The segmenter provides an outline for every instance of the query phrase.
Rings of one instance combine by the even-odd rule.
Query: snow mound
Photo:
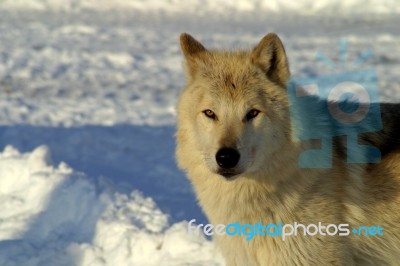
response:
[[[115,192],[111,181],[105,179],[95,181],[83,173],[76,172],[63,162],[56,166],[52,165],[49,147],[41,146],[29,153],[22,153],[8,145],[0,155],[0,200],[2,208],[0,208],[0,266],[22,265],[26,266],[53,265],[62,266],[81,265],[224,265],[220,256],[214,249],[214,245],[202,236],[189,235],[187,231],[187,222],[182,222],[169,226],[167,215],[161,212],[151,198],[146,198],[137,190],[128,195]]]
[[[206,13],[211,12],[224,14],[232,12],[247,12],[264,11],[276,13],[293,12],[303,14],[315,14],[320,13],[329,14],[333,16],[340,15],[344,12],[348,14],[363,14],[367,13],[386,14],[396,14],[400,13],[400,7],[396,1],[390,0],[385,0],[381,1],[375,0],[357,0],[341,1],[337,0],[333,1],[327,0],[318,1],[310,0],[293,1],[285,0],[244,0],[236,1],[214,0],[191,0],[187,1],[165,0],[161,1],[157,0],[100,0],[96,1],[90,0],[5,0],[1,2],[0,9],[7,10],[37,10],[41,11],[45,10],[68,11],[95,10],[101,11],[116,10],[132,10],[149,12],[169,12],[192,13]]]

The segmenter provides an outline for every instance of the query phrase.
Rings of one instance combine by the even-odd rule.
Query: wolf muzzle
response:
[[[240,154],[239,153],[236,149],[232,148],[230,148],[224,147],[226,148],[222,148],[217,152],[216,157],[217,164],[222,168],[225,169],[231,169],[235,167],[238,163],[240,158]]]

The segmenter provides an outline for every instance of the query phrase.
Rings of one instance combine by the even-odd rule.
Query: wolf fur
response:
[[[379,225],[384,228],[383,236],[359,236],[351,234],[347,236],[292,236],[283,241],[280,237],[257,236],[248,242],[243,236],[215,236],[214,240],[224,256],[228,266],[286,265],[400,265],[400,188],[399,109],[397,105],[381,104],[383,131],[363,134],[360,141],[370,143],[381,149],[382,159],[378,164],[346,164],[344,137],[335,137],[334,144],[333,167],[328,169],[298,168],[298,158],[301,152],[319,143],[301,142],[293,138],[286,89],[286,84],[290,76],[288,63],[283,45],[276,34],[267,34],[254,49],[239,51],[209,50],[188,34],[182,34],[179,39],[184,57],[187,82],[178,102],[177,150],[176,155],[179,166],[184,169],[193,185],[201,206],[212,224],[228,224],[236,221],[242,224],[255,224],[260,221],[270,223],[332,224],[350,224],[351,227]],[[227,170],[220,167],[216,160],[216,154],[223,147],[235,149],[241,156],[236,166]],[[252,110],[260,111],[254,118],[246,119]]]

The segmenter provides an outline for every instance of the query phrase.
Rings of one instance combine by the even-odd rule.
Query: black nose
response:
[[[240,157],[240,155],[236,149],[230,148],[223,148],[219,150],[216,155],[216,160],[218,164],[221,168],[228,169],[235,167],[239,161]]]

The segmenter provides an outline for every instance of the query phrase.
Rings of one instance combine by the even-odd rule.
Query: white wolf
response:
[[[314,236],[301,235],[289,237],[284,241],[280,238],[268,236],[257,236],[248,242],[244,236],[216,236],[214,240],[221,249],[228,265],[400,265],[400,165],[398,117],[399,109],[394,105],[381,105],[384,130],[363,138],[381,149],[382,159],[379,164],[367,164],[347,165],[340,138],[334,142],[333,167],[328,169],[307,169],[298,167],[298,157],[307,145],[317,145],[312,143],[306,144],[293,139],[286,89],[286,84],[289,77],[289,70],[284,48],[279,38],[274,34],[267,34],[254,49],[246,51],[229,51],[209,50],[188,34],[182,34],[180,41],[185,60],[187,83],[178,103],[177,158],[180,167],[185,170],[195,189],[201,206],[212,224],[227,224],[237,222],[244,224],[256,224],[260,221],[288,224],[296,222],[304,224],[348,224],[352,227],[379,225],[384,228],[383,236],[360,236],[352,234],[345,236],[318,235]]]

